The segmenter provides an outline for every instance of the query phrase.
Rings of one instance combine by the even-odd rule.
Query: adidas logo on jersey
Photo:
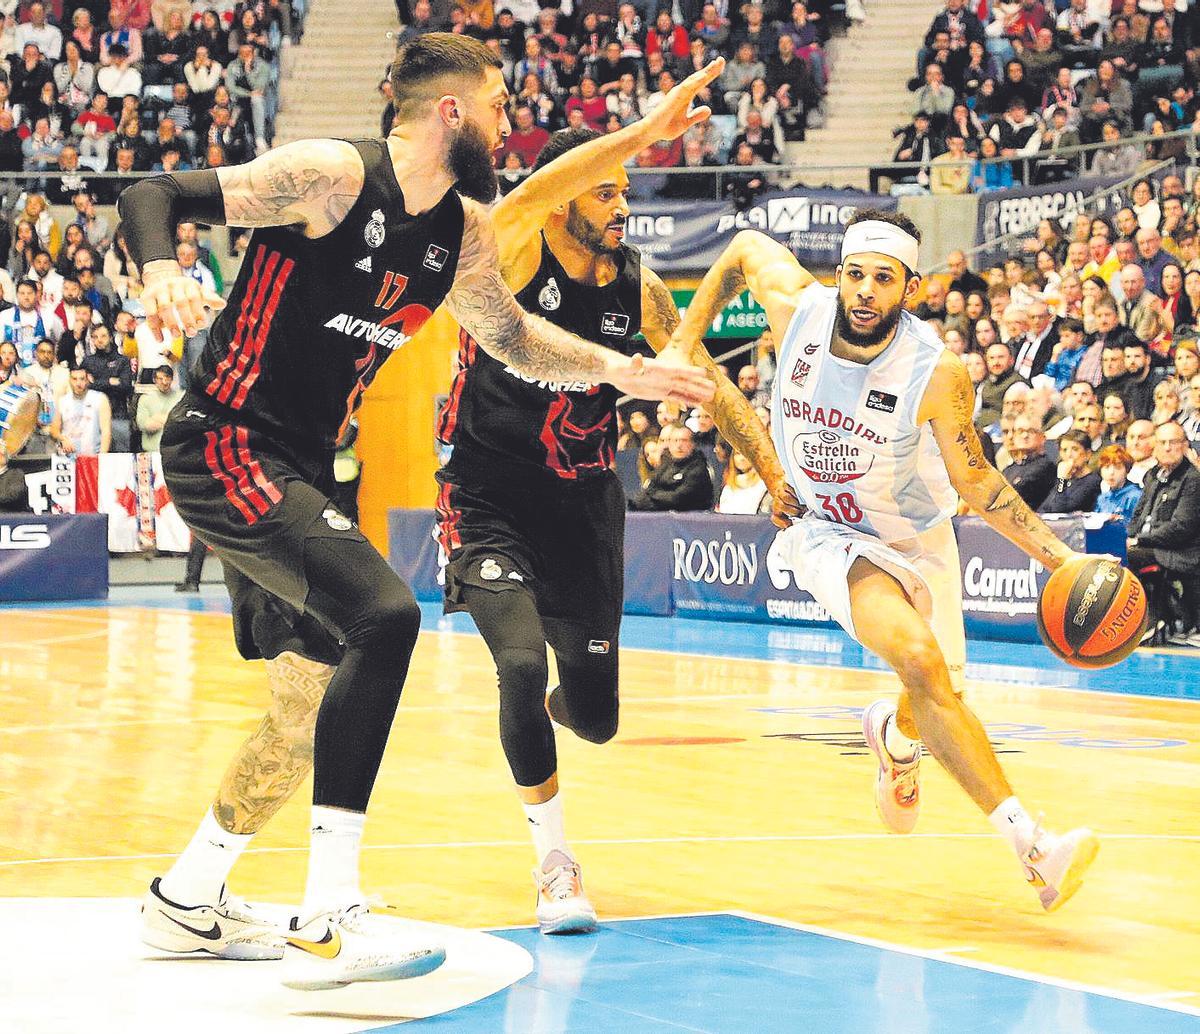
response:
[[[355,268],[368,273],[372,272],[372,261],[371,256],[368,256],[355,263]]]

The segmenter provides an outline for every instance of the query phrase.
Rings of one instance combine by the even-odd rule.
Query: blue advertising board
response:
[[[75,514],[53,515],[14,514],[0,516],[0,602],[107,599],[109,584],[107,514]]]

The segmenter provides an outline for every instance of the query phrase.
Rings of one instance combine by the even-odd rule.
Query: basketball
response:
[[[1148,618],[1145,588],[1131,572],[1110,559],[1099,557],[1087,557],[1064,565],[1053,573],[1042,591],[1037,608],[1037,629],[1046,646],[1060,658],[1077,667],[1102,668],[1117,664],[1137,648]]]

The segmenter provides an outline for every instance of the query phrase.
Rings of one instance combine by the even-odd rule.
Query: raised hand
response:
[[[640,122],[652,142],[674,139],[680,136],[690,128],[708,119],[712,110],[706,106],[688,110],[697,94],[716,79],[724,69],[725,63],[724,58],[718,57],[703,68],[689,76],[671,90],[660,105]]]

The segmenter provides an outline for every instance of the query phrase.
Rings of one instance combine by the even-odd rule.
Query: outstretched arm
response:
[[[631,359],[611,349],[589,343],[522,309],[502,279],[495,236],[485,211],[477,204],[464,200],[465,221],[463,242],[456,279],[446,301],[452,315],[488,353],[527,376],[543,379],[572,379],[611,383],[627,394],[646,399],[671,399],[690,405],[706,403],[713,397],[714,385],[705,370],[637,357]]]
[[[744,395],[716,365],[700,339],[677,341],[671,346],[672,351],[680,353],[683,360],[709,371],[716,384],[715,397],[706,406],[723,437],[739,452],[749,458],[774,499],[787,513],[798,514],[799,510],[768,431]],[[680,323],[680,318],[669,291],[657,274],[642,266],[642,333],[656,352],[663,353]]]
[[[973,423],[974,389],[964,365],[956,355],[945,352],[926,390],[918,417],[918,421],[930,420],[935,438],[953,485],[965,502],[992,527],[1049,569],[1054,570],[1075,555],[1030,508],[1004,476],[989,463],[984,455]]]
[[[699,341],[728,302],[747,287],[766,312],[769,323],[777,338],[782,336],[791,320],[800,292],[816,279],[799,263],[789,250],[765,234],[748,230],[737,234],[705,276],[687,309],[683,322],[673,335],[673,341],[682,343]]]
[[[652,114],[616,132],[602,136],[569,151],[533,174],[497,204],[492,213],[492,222],[499,242],[501,267],[509,282],[516,282],[511,274],[529,266],[526,282],[536,269],[538,236],[552,212],[600,184],[612,169],[658,141],[674,139],[710,116],[710,109],[706,107],[688,110],[697,93],[719,76],[724,69],[724,58],[718,58],[676,86]]]

